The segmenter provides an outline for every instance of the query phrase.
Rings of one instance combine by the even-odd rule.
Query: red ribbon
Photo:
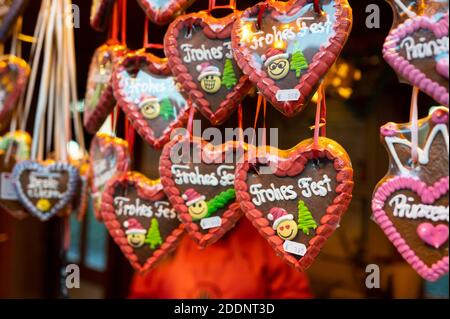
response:
[[[315,13],[322,14],[322,10],[320,4],[319,5],[319,0],[314,0],[313,4],[314,6],[314,10],[317,12]]]

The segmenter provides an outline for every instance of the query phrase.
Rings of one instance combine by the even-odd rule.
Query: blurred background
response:
[[[379,140],[379,127],[389,121],[408,122],[411,87],[405,84],[400,84],[394,72],[384,61],[381,55],[381,48],[392,22],[392,11],[388,3],[382,0],[349,0],[353,9],[354,23],[352,32],[342,54],[329,78],[330,85],[327,89],[328,116],[327,121],[327,136],[337,141],[346,149],[352,159],[355,175],[355,187],[351,206],[341,222],[341,226],[329,240],[314,264],[307,272],[313,294],[321,298],[395,298],[448,297],[448,277],[442,278],[441,283],[428,287],[401,257],[380,229],[371,219],[371,198],[374,187],[387,171],[388,157]],[[26,298],[57,297],[61,295],[60,274],[62,270],[61,219],[55,218],[44,224],[31,217],[19,221],[0,211],[0,298]],[[73,298],[122,298],[128,295],[132,268],[108,235],[104,226],[95,220],[90,210],[84,221],[79,223],[75,217],[71,218],[71,246],[66,256],[67,262],[78,264],[81,269],[81,289],[71,289],[69,295]],[[89,27],[90,0],[73,0],[80,9],[80,28],[75,29],[76,52],[79,96],[84,96],[87,74],[92,54],[96,48],[106,41],[107,34],[96,32]],[[309,126],[313,125],[315,108],[312,101],[310,107],[295,118],[288,119],[269,106],[266,122],[267,127],[279,127],[280,148],[290,148],[302,140],[312,136]],[[142,45],[144,14],[135,1],[128,0],[127,46],[131,49],[139,49]],[[134,169],[140,171],[150,178],[157,178],[158,153],[146,145],[136,136]],[[367,289],[365,285],[366,267],[369,263],[380,265],[381,277],[381,289]],[[30,1],[24,16],[24,34],[32,34],[40,1]],[[366,6],[372,2],[380,7],[380,28],[369,29],[365,26]],[[244,100],[244,126],[253,126],[256,101],[253,95]],[[150,42],[161,43],[166,27],[149,25]],[[435,103],[422,94],[419,99],[419,116],[424,117]],[[197,0],[187,11],[194,12],[207,8],[207,0]],[[237,0],[238,9],[245,9],[259,1]],[[235,127],[238,120],[235,113],[222,127]]]

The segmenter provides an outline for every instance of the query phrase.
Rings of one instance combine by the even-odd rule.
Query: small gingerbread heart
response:
[[[343,148],[335,142],[323,137],[319,137],[317,148],[314,148],[312,139],[306,140],[286,152],[270,147],[258,149],[256,154],[249,154],[247,160],[237,166],[235,187],[238,201],[242,209],[253,224],[274,249],[278,255],[290,264],[301,271],[307,269],[313,262],[328,238],[333,234],[339,224],[341,217],[347,209],[352,197],[353,183],[353,172],[349,157]]]
[[[440,13],[433,16],[419,16],[409,19],[392,29],[385,41],[383,48],[383,55],[385,59],[398,74],[403,79],[414,85],[440,103],[447,106],[449,105],[449,93],[448,89],[449,83],[448,73],[449,49],[448,43],[449,23],[448,9],[446,14]]]
[[[94,214],[97,219],[101,220],[101,197],[107,182],[117,174],[128,171],[130,166],[130,157],[127,142],[119,138],[114,137],[104,133],[97,133],[91,143],[90,152],[90,164],[91,176],[90,185],[93,201]]]
[[[187,121],[190,105],[183,96],[175,79],[171,74],[168,64],[167,58],[160,58],[150,53],[143,51],[136,51],[138,52],[128,53],[124,59],[118,64],[113,76],[113,84],[116,100],[139,135],[151,146],[158,149],[162,147],[170,138],[171,133],[175,128],[182,127]]]
[[[411,157],[411,123],[402,124],[388,123],[381,128],[382,141],[388,152],[390,159],[389,172],[378,184],[375,189],[372,201],[372,207],[374,218],[405,260],[426,280],[435,281],[443,275],[448,272],[448,233],[449,211],[448,206],[449,174],[449,146],[448,123],[448,109],[441,107],[436,109],[426,118],[419,120],[419,140],[417,152],[418,156],[417,163],[413,163]]]
[[[352,16],[351,9],[346,0],[326,0],[320,1],[322,12],[317,12],[314,8],[314,4],[308,0],[291,0],[286,2],[276,1],[270,1],[262,2],[245,10],[234,25],[232,33],[232,44],[233,52],[238,64],[244,73],[273,106],[286,116],[291,117],[303,110],[325,76],[338,57],[348,37],[352,24]]]
[[[219,240],[226,232],[232,228],[243,214],[235,200],[236,196],[234,188],[234,174],[236,163],[242,156],[243,150],[238,144],[230,143],[214,146],[197,137],[178,136],[168,143],[163,149],[159,165],[161,180],[164,190],[185,226],[186,231],[199,246],[203,248]]]
[[[183,227],[178,219],[175,211],[164,194],[162,185],[157,181],[153,181],[136,172],[128,172],[116,176],[109,181],[102,196],[102,217],[109,232],[133,267],[140,272],[145,272],[152,268],[168,254],[175,249],[183,232]]]
[[[30,160],[20,162],[15,165],[12,175],[21,204],[27,209],[29,213],[38,218],[42,221],[46,221],[64,209],[71,201],[74,195],[79,182],[78,170],[70,164],[57,162],[45,163],[41,163]]]
[[[183,86],[184,91],[194,103],[202,114],[214,125],[218,125],[224,122],[235,110],[252,86],[247,76],[244,76],[234,60],[231,47],[231,29],[240,12],[235,12],[223,18],[216,18],[203,11],[198,13],[180,16],[168,27],[164,42],[166,56],[169,58],[169,65],[173,74],[177,77],[177,81]]]
[[[168,23],[190,6],[195,0],[137,0],[137,1],[146,14],[149,19],[155,24],[164,25]]]
[[[126,48],[114,42],[109,42],[97,48],[92,58],[89,70],[84,105],[84,111],[83,116],[84,126],[89,133],[95,134],[104,122],[107,117],[111,112],[116,104],[112,86],[112,76],[114,63],[126,52]]]

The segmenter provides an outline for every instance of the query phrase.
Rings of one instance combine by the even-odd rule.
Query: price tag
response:
[[[10,173],[1,173],[0,184],[0,198],[6,200],[18,200],[17,192],[14,184],[14,180],[12,178],[12,174]]]
[[[307,249],[305,245],[303,244],[287,240],[286,240],[283,245],[284,251],[290,253],[301,256],[304,256],[306,253]]]
[[[284,90],[278,90],[276,94],[276,97],[277,101],[283,102],[286,101],[298,101],[301,95],[299,90],[297,89],[286,89]]]
[[[221,226],[221,224],[222,222],[220,217],[218,216],[213,216],[215,217],[205,218],[200,221],[200,225],[202,229],[207,230],[205,229],[215,228]]]

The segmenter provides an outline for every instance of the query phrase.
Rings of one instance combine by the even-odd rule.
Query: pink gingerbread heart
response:
[[[443,245],[447,240],[449,236],[449,229],[447,225],[441,224],[435,226],[430,223],[421,223],[417,229],[417,233],[420,238],[426,243],[432,246],[437,249]]]

